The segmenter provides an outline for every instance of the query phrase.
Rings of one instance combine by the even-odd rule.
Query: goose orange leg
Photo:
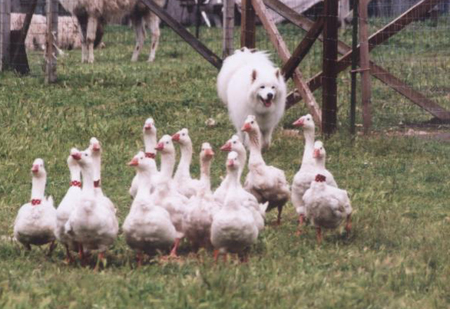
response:
[[[299,236],[302,234],[302,228],[304,224],[305,218],[306,217],[302,214],[300,214],[299,217],[298,222],[298,226],[297,230],[296,235]]]
[[[65,245],[66,251],[66,263],[70,264],[74,262],[74,258],[72,256],[70,252],[69,246],[67,245]]]
[[[176,238],[175,241],[174,245],[170,253],[170,257],[175,258],[177,257],[177,250],[179,246],[181,240],[180,238]]]
[[[320,245],[322,241],[322,232],[320,227],[316,227],[316,236],[318,244]]]
[[[279,206],[278,207],[278,213],[277,220],[276,224],[279,225],[281,224],[281,216],[283,208],[283,206],[281,205]]]
[[[84,250],[82,245],[81,242],[78,246],[79,252],[78,250],[80,261],[81,259],[81,265],[84,266],[85,264],[85,259]]]
[[[350,233],[352,226],[351,215],[350,213],[347,217],[347,221],[346,224],[345,229],[347,233],[347,234],[351,234]]]

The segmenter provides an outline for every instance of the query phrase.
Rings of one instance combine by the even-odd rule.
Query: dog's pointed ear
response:
[[[280,69],[276,69],[275,74],[277,79],[279,79],[281,75]]]
[[[257,76],[257,72],[258,71],[254,70],[252,72],[251,78],[252,76],[252,83],[256,80]]]

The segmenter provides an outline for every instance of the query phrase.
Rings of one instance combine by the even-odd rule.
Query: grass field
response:
[[[314,229],[299,238],[295,236],[296,216],[291,203],[287,205],[281,228],[267,227],[252,250],[250,263],[243,265],[236,263],[214,265],[210,253],[203,251],[198,259],[188,254],[189,246],[183,243],[180,261],[168,262],[153,261],[139,269],[135,268],[134,256],[121,235],[107,255],[108,263],[103,271],[94,274],[91,268],[64,264],[64,253],[60,245],[49,259],[39,248],[29,252],[9,240],[17,210],[30,196],[30,167],[34,158],[41,157],[45,160],[48,173],[47,191],[58,203],[68,188],[69,176],[65,161],[71,147],[85,148],[91,136],[97,136],[104,146],[103,177],[104,192],[116,203],[122,223],[131,203],[128,191],[134,171],[124,164],[142,147],[141,130],[144,120],[150,116],[155,118],[160,134],[171,134],[183,127],[189,128],[197,152],[202,142],[209,141],[216,150],[234,133],[215,91],[215,70],[182,44],[164,44],[172,34],[167,28],[163,29],[163,38],[155,63],[131,62],[132,42],[131,32],[112,27],[104,39],[108,48],[96,52],[96,64],[80,65],[80,51],[74,51],[60,59],[58,84],[44,86],[40,68],[40,55],[32,55],[32,77],[18,78],[11,73],[0,74],[0,260],[0,308],[360,308],[448,308],[450,304],[450,241],[450,204],[449,200],[450,144],[437,141],[403,137],[387,137],[383,131],[397,126],[400,121],[417,121],[431,118],[379,84],[374,89],[375,133],[369,137],[350,137],[346,132],[348,101],[348,74],[342,78],[339,96],[340,131],[325,143],[328,155],[327,166],[334,174],[339,185],[350,192],[354,210],[353,231],[349,238],[337,232],[328,232],[321,246],[316,245]],[[290,132],[292,122],[307,111],[303,106],[296,106],[287,113],[275,135],[273,146],[265,155],[266,162],[284,169],[290,182],[298,168],[303,148],[303,135]],[[225,154],[218,152],[213,167],[213,187],[217,186],[224,171]],[[303,66],[308,77],[317,71],[319,52],[315,51]],[[445,75],[437,76],[429,74],[427,86],[441,85]],[[391,69],[410,70],[416,62],[393,63]],[[438,59],[444,68],[449,68],[450,56],[448,52]],[[199,176],[198,154],[193,161],[192,174]],[[204,122],[212,116],[218,125],[209,129]],[[403,58],[415,52],[405,46]],[[449,44],[448,33],[441,38],[445,47]],[[422,77],[418,73],[417,84],[423,85]],[[218,34],[204,31],[201,35],[212,36]],[[274,212],[268,215],[268,221],[274,221]]]

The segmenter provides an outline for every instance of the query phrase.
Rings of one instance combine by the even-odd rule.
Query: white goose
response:
[[[190,172],[190,167],[192,159],[193,151],[192,142],[189,135],[188,129],[184,128],[172,136],[172,140],[180,144],[181,156],[177,169],[173,178],[176,187],[179,193],[189,198],[196,194],[199,183],[199,181],[195,179],[192,179]]]
[[[174,187],[171,178],[175,164],[175,149],[172,141],[172,137],[168,135],[164,135],[159,141],[156,150],[158,150],[161,155],[161,170],[155,182],[155,193],[154,191],[155,204],[162,206],[170,213],[171,220],[177,231],[177,235],[174,246],[170,254],[173,258],[177,256],[177,250],[184,235],[182,225],[183,218],[189,200],[184,196],[178,193]]]
[[[31,201],[25,204],[20,208],[14,224],[14,235],[15,239],[24,245],[27,249],[31,250],[31,245],[42,245],[50,243],[49,254],[52,252],[55,246],[55,237],[54,232],[56,228],[56,211],[53,205],[53,200],[51,196],[47,198],[44,196],[47,176],[43,160],[39,158],[34,161],[31,171],[32,173],[32,182]]]
[[[246,163],[247,153],[245,147],[237,135],[233,135],[231,139],[226,142],[221,148],[221,150],[229,152],[234,151],[238,154],[238,159],[240,163],[240,167],[238,179],[241,180],[241,176]],[[230,180],[228,174],[223,180],[218,188],[214,191],[214,198],[218,203],[223,204],[225,201],[226,195],[228,188]]]
[[[154,160],[147,157],[144,152],[139,152],[127,165],[136,167],[139,182],[137,192],[131,207],[130,211],[123,224],[123,229],[126,242],[130,247],[138,252],[138,265],[142,264],[142,251],[152,256],[158,250],[163,250],[171,248],[175,241],[176,235],[176,231],[171,221],[170,216],[166,209],[156,204],[154,199],[151,195],[148,187],[149,177],[156,169],[156,165]]]
[[[215,249],[214,258],[216,262],[220,254],[224,254],[225,261],[227,252],[234,253],[238,253],[245,262],[247,259],[247,249],[256,242],[259,232],[253,215],[250,209],[242,205],[242,200],[235,194],[239,189],[239,183],[238,178],[240,165],[237,153],[230,151],[227,161],[227,170],[232,180],[224,205],[214,216],[211,228],[211,242]]]
[[[204,248],[212,248],[211,240],[211,233],[210,233],[213,216],[219,210],[220,205],[214,201],[211,191],[210,172],[211,162],[214,156],[213,150],[209,143],[203,143],[200,155],[201,176],[200,180],[201,184],[196,195],[191,198],[183,219],[183,229],[186,237],[192,245],[195,252],[201,247]]]
[[[349,233],[351,228],[351,217],[352,209],[347,191],[331,186],[326,183],[326,176],[319,174],[317,174],[309,189],[306,192],[303,197],[305,204],[307,218],[311,220],[312,224],[316,227],[317,240],[320,244],[322,240],[321,228],[331,229],[336,229],[345,219],[347,220],[346,229],[347,233]]]
[[[294,206],[299,217],[299,224],[297,234],[300,235],[302,230],[302,225],[304,224],[306,212],[303,196],[314,180],[315,176],[317,173],[317,166],[313,157],[315,133],[315,126],[313,118],[310,114],[301,117],[293,123],[294,126],[303,128],[305,143],[302,161],[299,171],[295,174],[292,186],[292,190],[291,199]]]
[[[65,226],[66,232],[73,236],[75,240],[79,243],[79,252],[83,263],[84,261],[84,250],[99,250],[98,261],[104,260],[104,253],[114,242],[118,233],[118,222],[114,212],[105,198],[97,191],[94,185],[94,174],[96,169],[92,153],[89,150],[72,154],[73,158],[77,160],[81,168],[83,180],[83,184],[80,202],[75,208]]]
[[[90,144],[87,151],[91,154],[94,165],[94,186],[96,194],[104,199],[104,203],[115,213],[118,212],[112,201],[104,194],[102,190],[101,169],[101,162],[102,148],[100,143],[98,139],[93,136],[90,140]]]
[[[315,165],[316,167],[315,171],[316,175],[319,174],[324,175],[326,178],[326,183],[331,186],[334,187],[338,187],[333,175],[327,170],[325,166],[326,158],[326,151],[324,147],[323,142],[317,140],[314,144],[313,157],[315,161]]]
[[[143,128],[143,135],[145,150],[145,156],[152,159],[156,159],[156,152],[155,148],[157,143],[157,130],[154,124],[153,118],[148,118],[145,122]],[[139,173],[137,173],[133,179],[129,192],[132,197],[135,197],[137,192],[139,180]]]
[[[280,224],[281,220],[281,215],[283,207],[289,199],[290,194],[288,182],[283,171],[275,167],[266,165],[261,152],[261,135],[257,121],[253,115],[249,115],[245,121],[242,130],[248,134],[250,151],[249,164],[249,169],[244,186],[245,189],[256,197],[259,203],[269,202],[268,209],[269,211],[274,208],[278,208],[277,224]]]
[[[78,251],[78,244],[74,241],[70,235],[65,233],[65,225],[69,218],[72,212],[79,203],[81,195],[81,170],[77,160],[74,159],[72,155],[78,152],[75,148],[72,148],[69,156],[67,159],[67,163],[69,168],[71,181],[70,186],[60,203],[56,211],[57,217],[57,226],[55,231],[55,235],[58,241],[65,245],[67,257],[67,262],[72,262],[73,260],[70,251],[73,250]]]

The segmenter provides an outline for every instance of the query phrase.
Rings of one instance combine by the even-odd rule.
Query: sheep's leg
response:
[[[88,62],[87,61],[87,54],[86,35],[86,25],[81,23],[80,19],[77,15],[78,27],[80,40],[82,53],[82,63]]]
[[[135,32],[136,43],[134,51],[131,60],[132,62],[136,62],[143,47],[145,36],[145,26],[141,17],[136,19],[133,19],[133,25]]]
[[[263,133],[263,137],[262,135],[263,140],[262,147],[263,150],[267,150],[270,147],[271,143],[272,136],[273,130],[273,128],[268,130],[264,132]]]
[[[159,27],[160,21],[158,17],[154,14],[152,13],[150,17],[150,22],[149,24],[152,35],[151,47],[149,56],[148,61],[149,62],[153,62],[155,58],[157,48],[159,44],[160,33],[160,29]]]
[[[94,61],[94,43],[96,35],[98,22],[97,18],[93,17],[89,17],[88,19],[86,43],[88,48],[88,60],[87,58],[88,63],[93,63]]]
[[[316,235],[317,241],[320,246],[321,243],[323,238],[322,236],[322,232],[320,227],[316,227]]]

